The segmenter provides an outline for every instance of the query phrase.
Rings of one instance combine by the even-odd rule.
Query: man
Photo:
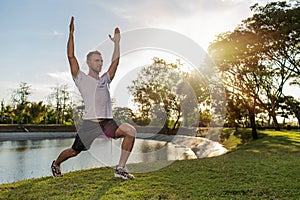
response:
[[[71,17],[70,30],[67,47],[67,51],[72,77],[82,96],[85,106],[85,114],[72,147],[63,150],[52,164],[51,169],[54,177],[62,176],[60,169],[61,163],[72,157],[77,156],[81,151],[88,150],[93,141],[100,135],[110,138],[123,138],[121,154],[119,161],[114,174],[115,177],[126,179],[132,179],[135,177],[128,173],[125,166],[134,144],[135,140],[136,131],[134,127],[126,123],[119,126],[113,119],[111,101],[109,91],[109,84],[114,77],[119,63],[120,49],[120,32],[118,28],[115,29],[114,36],[109,35],[109,37],[114,44],[114,49],[111,64],[107,72],[100,77],[99,76],[103,63],[101,53],[97,51],[93,51],[88,53],[86,61],[89,69],[87,74],[83,73],[80,69],[79,65],[74,53],[74,17]]]

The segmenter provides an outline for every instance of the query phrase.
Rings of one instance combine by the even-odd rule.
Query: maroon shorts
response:
[[[111,138],[118,139],[115,135],[116,130],[120,127],[119,126],[114,119],[106,119],[100,122],[96,122],[88,120],[83,120],[77,133],[76,136],[75,140],[71,148],[77,151],[81,151],[88,150],[90,147],[92,143],[97,137]]]

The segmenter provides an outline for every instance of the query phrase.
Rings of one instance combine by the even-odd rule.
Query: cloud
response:
[[[50,72],[45,75],[52,80],[51,81],[51,82],[64,83],[68,83],[72,82],[72,81],[71,77],[70,72]]]
[[[127,0],[125,4],[118,4],[108,5],[108,8],[116,15],[123,17],[129,18],[135,22],[139,22],[145,25],[152,22],[163,22],[165,19],[174,21],[176,24],[176,20],[182,17],[188,17],[197,15],[201,15],[207,13],[211,15],[215,14],[220,15],[225,11],[229,10],[234,11],[237,6],[244,5],[248,5],[250,1],[247,2],[234,0],[209,0],[211,1],[203,0],[192,0],[188,1],[174,0],[167,0],[163,1],[157,0],[148,0],[142,1],[132,0],[129,4]]]
[[[106,5],[108,9],[121,19],[125,18],[127,23],[134,27],[152,27],[172,30],[183,34],[191,38],[205,48],[207,47],[210,41],[211,43],[217,34],[234,29],[241,21],[251,15],[249,7],[256,2],[253,0],[248,1],[234,0],[192,0],[188,1],[174,0],[167,0],[163,1],[155,0],[144,0],[146,1],[131,0],[123,3]]]
[[[55,29],[52,33],[53,36],[63,36],[64,34],[64,33],[56,31]]]
[[[64,36],[65,34],[65,33],[54,30],[52,32],[47,35],[52,36]]]
[[[53,31],[41,33],[36,32],[35,34],[39,34],[49,36],[55,37],[64,36],[65,34],[65,33],[57,31],[58,30],[53,30]]]
[[[63,85],[67,85],[70,90],[71,91],[75,91],[74,87],[75,87],[73,82],[71,76],[70,72],[67,71],[63,72],[55,71],[57,72],[51,72],[44,74],[36,74],[32,80],[31,79],[30,83],[32,86],[33,92],[31,96],[30,100],[37,101],[44,100],[45,102],[47,98],[52,91],[52,89],[58,86]]]

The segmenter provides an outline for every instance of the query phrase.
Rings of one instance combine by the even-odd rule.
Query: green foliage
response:
[[[242,100],[244,106],[248,111],[250,118],[255,116],[257,107],[266,112],[271,116],[276,130],[280,130],[275,111],[279,108],[280,100],[284,95],[283,87],[291,80],[299,79],[299,74],[300,34],[300,11],[299,3],[293,6],[285,2],[272,2],[263,7],[256,4],[250,8],[254,12],[253,16],[243,21],[234,31],[221,34],[218,37],[209,47],[209,51],[218,68],[221,72],[228,91],[237,98]],[[256,125],[251,123],[253,129]]]
[[[115,120],[119,121],[120,123],[124,123],[126,122],[132,124],[133,124],[133,121],[132,120],[134,116],[132,110],[126,107],[115,107],[113,110],[113,115]]]
[[[286,96],[280,99],[280,104],[279,108],[281,108],[276,112],[279,114],[284,117],[287,117],[291,115],[297,118],[299,126],[300,124],[300,102],[295,99],[294,97],[290,96]]]
[[[29,110],[31,120],[30,121],[34,124],[38,124],[42,122],[45,118],[46,112],[46,105],[43,105],[43,102],[41,101],[38,103],[34,103],[36,102],[31,103],[31,107],[30,105]]]
[[[157,125],[164,121],[164,132],[168,132],[168,129],[177,129],[182,122],[184,126],[189,126],[199,119],[199,111],[202,103],[202,108],[210,105],[209,96],[209,91],[202,77],[196,71],[184,72],[181,68],[182,65],[178,59],[176,63],[167,63],[163,60],[158,58],[153,58],[153,64],[142,69],[138,75],[137,79],[133,81],[129,89],[134,98],[135,105],[137,105],[138,109],[134,117],[134,121],[138,124],[148,125],[146,124]]]
[[[64,123],[68,121],[72,121],[72,102],[70,97],[70,93],[68,90],[68,86],[66,85],[59,85],[53,88],[52,87],[52,91],[48,97],[48,100],[51,106],[52,105],[55,109],[55,124],[57,124]]]
[[[5,105],[4,100],[1,101],[0,118],[0,123],[7,124],[12,124],[16,123],[23,124],[40,124],[42,123],[47,124],[51,123],[56,124],[74,124],[73,115],[73,111],[72,107],[74,106],[71,99],[70,94],[66,85],[58,86],[54,88],[48,99],[49,101],[47,105],[42,101],[38,102],[30,102],[29,98],[31,94],[31,86],[26,83],[22,82],[17,89],[13,90],[11,95],[12,105]]]
[[[151,118],[151,109],[156,106],[158,106],[165,112],[167,116],[167,120],[170,120],[173,115],[175,118],[179,118],[181,115],[179,98],[177,94],[176,94],[178,87],[182,82],[182,73],[179,69],[179,64],[167,64],[164,60],[157,58],[153,58],[153,64],[147,67],[143,68],[139,74],[137,79],[133,81],[133,85],[129,87],[129,91],[133,94],[135,104],[138,106],[138,118],[143,119]]]
[[[247,115],[247,111],[244,106],[242,100],[235,95],[231,95],[230,93],[227,93],[228,100],[227,101],[227,117],[226,115],[227,125],[229,126],[238,128],[240,124],[243,124],[244,127],[244,125],[243,122],[246,121]]]
[[[31,93],[31,86],[24,82],[21,82],[18,88],[14,90],[11,96],[11,100],[15,109],[15,113],[16,119],[20,125],[21,124],[22,124],[28,113],[28,111],[29,103],[28,98]]]

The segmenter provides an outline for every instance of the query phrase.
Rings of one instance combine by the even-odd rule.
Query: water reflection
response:
[[[51,176],[50,165],[51,163],[63,149],[68,147],[73,144],[73,139],[53,139],[49,140],[36,140],[14,141],[0,141],[0,184],[26,179],[47,176]],[[120,149],[122,140],[108,140],[99,138],[95,140],[90,150],[86,152],[82,152],[79,156],[73,158],[62,164],[62,171],[63,173],[76,170],[85,169],[103,166],[115,166],[118,162],[121,150]],[[180,153],[171,143],[148,140],[137,139],[131,156],[128,161],[128,163],[148,162],[159,160],[173,160],[177,159]]]

